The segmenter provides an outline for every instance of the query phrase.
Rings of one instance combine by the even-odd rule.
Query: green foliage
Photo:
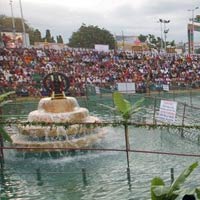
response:
[[[197,54],[200,54],[200,48],[199,48],[195,50],[196,55]]]
[[[11,138],[7,132],[6,132],[2,126],[0,126],[0,133],[5,141],[12,142]]]
[[[116,42],[114,36],[108,31],[104,29],[100,29],[98,26],[94,26],[90,25],[91,26],[85,26],[87,25],[83,24],[82,25],[77,32],[74,32],[69,40],[69,44],[67,44],[71,47],[75,47],[90,48],[94,48],[94,45],[97,44],[102,44],[109,45],[109,48],[114,49],[116,44]]]
[[[114,92],[113,95],[113,100],[115,105],[117,109],[122,115],[122,117],[126,120],[130,119],[131,116],[135,113],[141,110],[141,105],[143,104],[144,100],[143,98],[140,100],[134,103],[133,107],[130,102],[123,98],[122,94],[118,92]]]
[[[175,41],[174,40],[170,42],[170,46],[176,47],[175,46],[177,45],[175,45]]]
[[[141,42],[145,42],[147,40],[147,36],[140,34],[138,37],[138,38]]]
[[[63,39],[61,35],[57,36],[56,37],[57,43],[59,43],[63,44]]]
[[[170,187],[165,186],[165,184],[163,180],[159,177],[155,177],[151,182],[151,199],[154,200],[174,200],[182,194],[183,192],[181,189],[181,185],[184,183],[187,178],[194,170],[198,165],[198,162],[195,162],[192,164],[183,171],[173,183]],[[194,191],[197,195],[199,198],[200,194],[200,189],[196,188]]]
[[[0,95],[0,107],[2,102],[3,103],[6,99],[7,101],[7,99],[10,95],[15,94],[15,91],[11,91]]]
[[[37,29],[35,30],[34,31],[34,42],[41,42],[42,41],[41,32]]]
[[[125,119],[129,119],[130,117],[131,106],[130,102],[129,102],[123,98],[122,94],[117,92],[115,92],[114,94],[113,92],[113,97],[114,103],[118,110],[122,115],[123,118]]]
[[[0,95],[0,107],[6,103],[7,101],[8,103],[7,99],[10,95],[15,94],[15,91],[10,91],[12,92],[8,92],[4,94]],[[4,140],[11,142],[12,141],[9,135],[4,129],[2,124],[0,124],[0,133],[2,136]]]
[[[163,47],[164,43],[164,40],[159,37],[156,37],[156,36],[152,34],[144,35],[140,34],[138,37],[141,42],[147,42],[148,46],[151,48],[159,48],[157,49],[161,48],[161,44]],[[168,41],[166,41],[167,45],[174,46],[175,46],[175,42],[174,40],[170,42]]]
[[[46,34],[44,38],[43,37],[44,41],[48,42],[52,42],[51,34],[49,29],[47,29],[46,32]]]

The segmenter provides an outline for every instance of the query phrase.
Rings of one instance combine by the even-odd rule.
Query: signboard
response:
[[[98,51],[108,52],[109,50],[109,45],[97,44],[95,44],[95,50]]]
[[[22,33],[20,33],[16,32],[15,34],[12,32],[1,32],[1,36],[3,43],[6,48],[19,48],[24,46],[25,42],[25,39],[26,39],[26,43],[27,42],[28,42],[28,46],[30,45],[29,40],[29,36],[26,32],[26,37],[27,38],[24,38],[24,34]]]
[[[167,84],[163,84],[163,90],[165,91],[169,91],[169,85]]]
[[[158,120],[171,123],[174,122],[175,122],[176,114],[177,104],[178,103],[174,101],[162,100],[161,100],[159,113],[158,118]]]
[[[97,85],[95,88],[95,90],[96,94],[100,94],[100,89]]]
[[[50,49],[52,49],[60,50],[66,48],[68,47],[64,44],[60,43],[55,43],[41,42],[35,42],[34,45],[35,48],[39,48]]]
[[[123,82],[125,83],[117,83],[117,87],[119,92],[126,93],[135,93],[135,83]]]

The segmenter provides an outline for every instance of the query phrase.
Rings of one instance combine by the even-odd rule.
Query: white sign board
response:
[[[169,85],[167,84],[163,84],[163,90],[165,91],[169,91]]]
[[[119,92],[126,93],[135,93],[135,83],[124,82],[122,83],[117,83],[117,87]]]
[[[95,50],[98,51],[108,52],[109,50],[109,45],[97,44],[95,44]]]
[[[177,103],[178,102],[173,101],[161,100],[159,113],[158,118],[158,120],[166,122],[175,122],[176,115]]]
[[[96,94],[100,94],[100,89],[97,85],[95,88],[95,90]]]

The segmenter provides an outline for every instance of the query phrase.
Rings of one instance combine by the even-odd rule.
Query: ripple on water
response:
[[[174,168],[175,177],[187,166],[200,158],[174,156],[143,153],[130,153],[130,178],[127,173],[126,152],[117,152],[89,151],[85,153],[78,152],[75,156],[62,156],[56,159],[49,157],[41,159],[40,157],[27,157],[19,156],[13,151],[5,150],[5,169],[3,175],[1,175],[1,196],[10,199],[37,199],[52,200],[56,199],[63,200],[69,199],[70,200],[99,200],[104,199],[108,200],[119,199],[149,199],[150,195],[150,182],[153,177],[160,176],[165,180],[166,184],[170,184],[170,168]],[[131,128],[129,133],[131,148],[135,150],[172,152],[185,153],[199,153],[199,148],[197,145],[169,134],[163,133],[159,130],[152,130],[150,131],[145,129]],[[95,146],[100,148],[112,148],[125,149],[123,128],[114,128],[110,127],[108,133],[103,140]],[[192,182],[198,183],[200,177],[198,168],[191,177]],[[188,181],[187,185],[193,186],[190,181]],[[86,174],[83,174],[82,169],[85,169]]]

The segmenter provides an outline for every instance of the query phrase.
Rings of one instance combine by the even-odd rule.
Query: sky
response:
[[[64,42],[68,42],[68,40],[74,32],[78,31],[78,30],[82,24],[97,26],[100,28],[104,28],[114,35],[137,36],[141,34],[145,35],[152,34],[157,37],[161,37],[161,26],[164,31],[164,24],[159,23],[159,19],[170,20],[170,23],[166,24],[166,29],[170,29],[167,35],[167,41],[175,40],[176,43],[181,42],[187,42],[187,25],[192,17],[192,12],[195,16],[200,14],[200,1],[198,0],[0,0],[0,15],[12,16],[11,11],[11,5],[12,5],[14,17],[21,17],[20,2],[21,1],[22,11],[23,17],[30,26],[41,31],[43,37],[48,28],[55,39],[57,35],[62,35]],[[195,32],[194,36],[195,40],[200,42],[200,33]],[[198,5],[199,9],[195,9]]]

